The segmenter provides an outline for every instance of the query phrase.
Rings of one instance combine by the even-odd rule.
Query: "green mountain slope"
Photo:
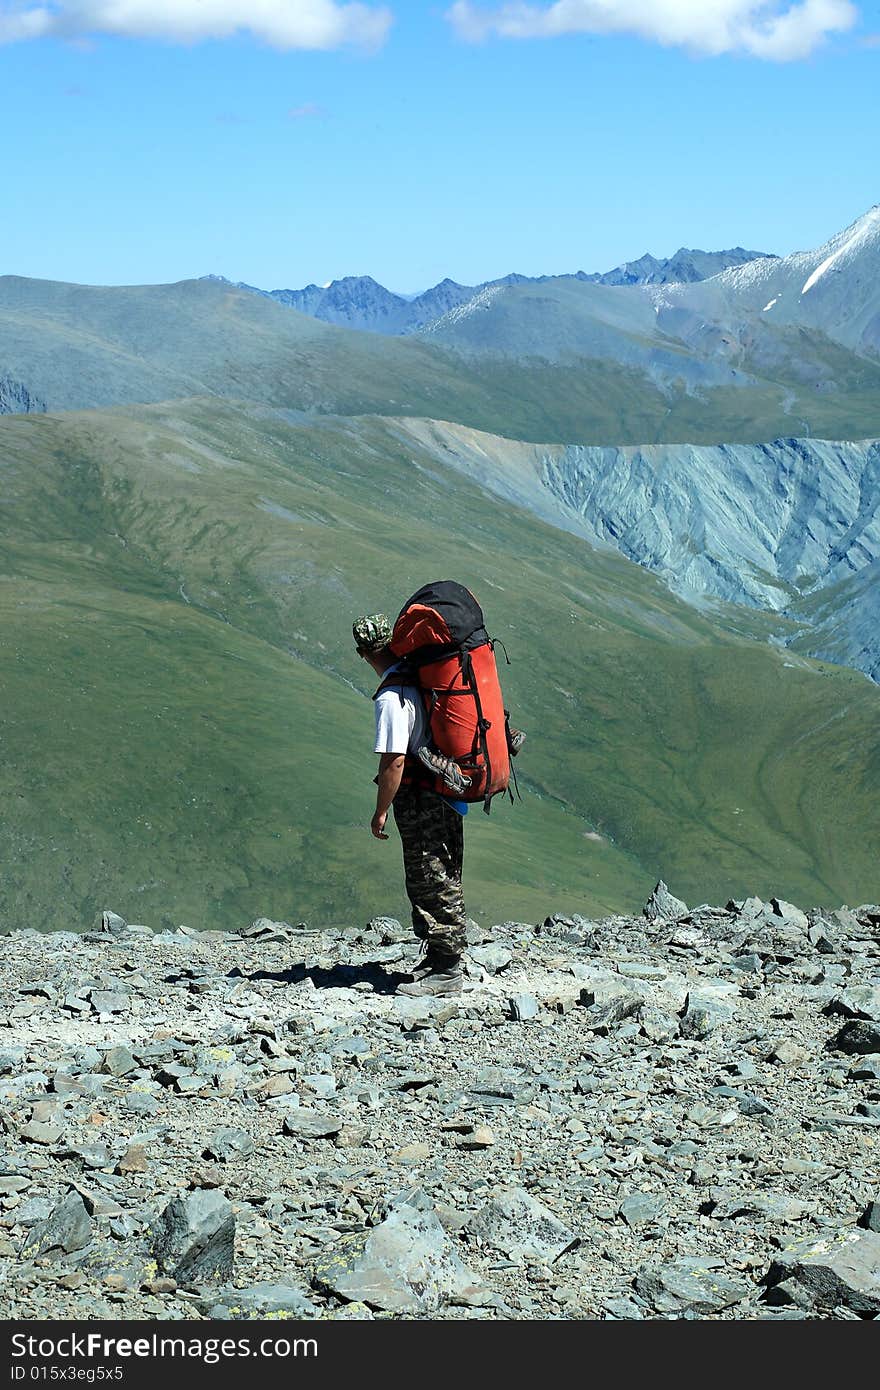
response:
[[[0,778],[4,807],[0,915],[3,927],[79,925],[108,904],[133,920],[227,926],[260,915],[354,924],[377,911],[405,912],[397,845],[374,842],[368,832],[374,765],[366,668],[351,651],[350,622],[358,612],[395,609],[425,579],[454,575],[474,588],[514,664],[501,667],[507,702],[530,738],[518,763],[525,801],[468,817],[465,874],[470,912],[534,920],[551,906],[596,913],[637,907],[660,875],[688,899],[713,901],[754,891],[834,904],[877,897],[880,690],[855,673],[781,654],[768,646],[759,614],[738,637],[676,600],[648,573],[481,491],[387,419],[288,419],[263,408],[210,399],[77,415],[8,417],[0,422],[0,484],[5,503],[0,543]]]

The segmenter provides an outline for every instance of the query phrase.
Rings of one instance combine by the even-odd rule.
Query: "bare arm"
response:
[[[401,783],[405,762],[405,756],[400,754],[384,753],[380,755],[376,808],[371,823],[372,834],[379,839],[388,839],[384,831],[388,812]]]

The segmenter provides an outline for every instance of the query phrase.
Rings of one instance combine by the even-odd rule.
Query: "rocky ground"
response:
[[[363,931],[316,931],[261,919],[237,933],[154,932],[105,912],[89,933],[13,931],[0,954],[3,1032],[0,1047],[0,1311],[6,1319],[371,1318],[445,1319],[874,1318],[880,1311],[880,906],[804,912],[786,902],[754,900],[689,910],[660,884],[640,917],[590,921],[578,916],[470,929],[467,988],[455,999],[411,999],[393,992],[416,956],[410,930],[389,918],[374,919]]]

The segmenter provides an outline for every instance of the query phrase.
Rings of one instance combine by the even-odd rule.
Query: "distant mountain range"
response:
[[[877,208],[816,251],[747,261],[702,281],[616,285],[577,275],[531,280],[513,275],[480,289],[415,332],[376,334],[344,328],[216,279],[110,289],[0,276],[0,375],[18,384],[6,409],[69,409],[213,394],[292,409],[349,414],[415,415],[451,420],[513,438],[587,445],[758,442],[779,437],[866,438],[880,436],[880,240]],[[447,283],[435,288],[433,312],[465,290]],[[402,313],[419,313],[419,301],[392,296]],[[351,282],[364,293],[372,282]]]
[[[636,261],[624,263],[605,273],[576,272],[573,276],[548,276],[530,277],[515,273],[473,286],[464,286],[448,278],[418,295],[404,296],[391,292],[369,276],[348,276],[323,286],[312,284],[297,290],[289,289],[263,290],[240,281],[234,283],[217,274],[201,277],[259,294],[318,319],[341,326],[392,335],[416,333],[484,291],[519,284],[542,284],[559,279],[575,279],[583,282],[615,286],[696,282],[727,268],[740,265],[767,254],[737,247],[726,251],[710,252],[680,248],[671,258],[658,259],[647,253]]]

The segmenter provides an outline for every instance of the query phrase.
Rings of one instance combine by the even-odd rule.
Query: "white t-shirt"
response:
[[[382,690],[375,700],[376,735],[374,752],[378,754],[386,753],[399,755],[414,752],[427,741],[427,730],[424,706],[421,697],[413,687],[391,685]],[[399,666],[393,666],[386,671],[383,678],[387,680]]]

